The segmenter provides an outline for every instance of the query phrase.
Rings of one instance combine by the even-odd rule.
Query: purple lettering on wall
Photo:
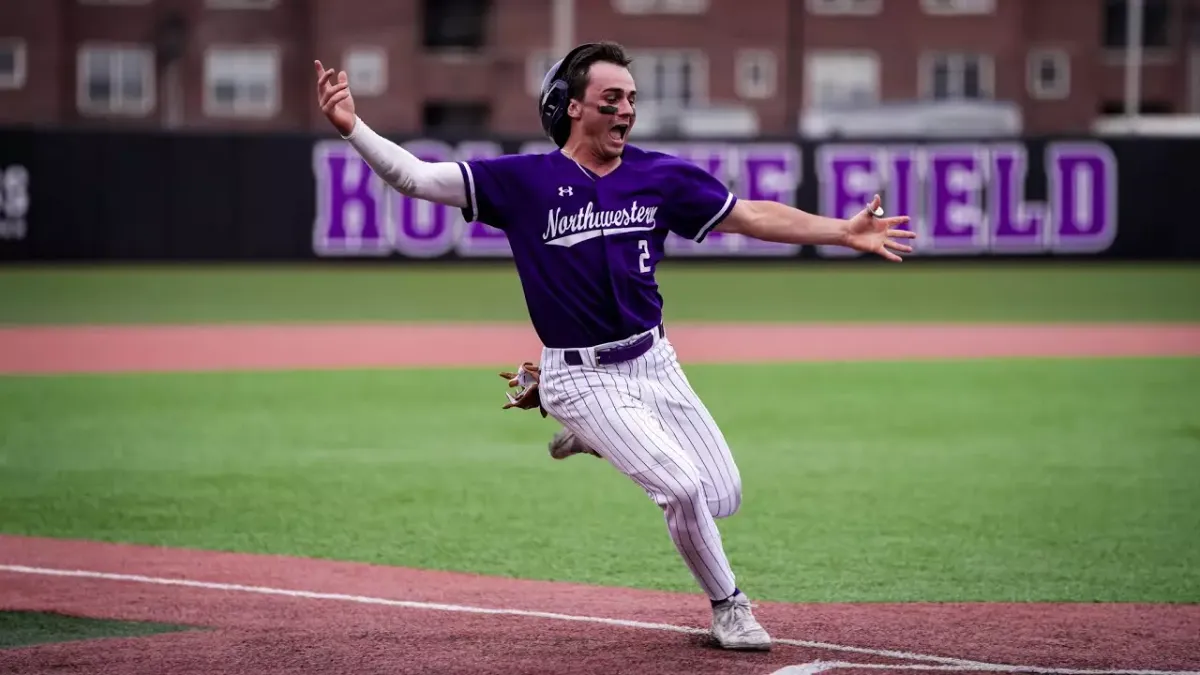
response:
[[[1117,233],[1117,168],[1115,156],[1107,145],[1099,142],[1064,142],[1048,144],[1045,160],[1050,193],[1053,201],[1052,213],[1053,227],[1051,245],[1055,251],[1080,253],[1104,251],[1112,245]]]
[[[384,186],[360,157],[343,141],[319,141],[313,148],[313,165],[316,194],[316,211],[313,228],[313,247],[316,254],[327,256],[356,255],[388,255],[390,248],[383,194]]]
[[[863,208],[881,188],[880,164],[877,147],[843,144],[827,144],[817,150],[816,164],[819,177],[818,213],[825,216],[839,218],[851,218]],[[862,255],[857,251],[843,246],[821,245],[817,249],[821,256],[840,258]]]
[[[448,206],[407,196],[391,189],[389,193],[391,206],[390,211],[395,218],[394,243],[396,250],[407,257],[422,258],[438,257],[450,252],[454,245],[455,233],[451,227],[452,217]],[[453,151],[447,143],[434,140],[417,140],[404,143],[403,147],[419,159],[430,162],[453,161]]]
[[[663,143],[654,145],[654,151],[675,155],[696,165],[717,178],[728,186],[732,184],[737,168],[733,158],[734,147],[723,143]],[[713,231],[699,244],[672,233],[668,234],[664,243],[664,251],[667,255],[693,257],[731,255],[735,253],[738,244],[737,237],[723,233]]]
[[[976,145],[938,145],[930,148],[928,153],[927,218],[928,233],[924,247],[932,253],[968,253],[981,252],[986,249],[987,236],[982,205],[982,193],[987,172],[986,149]]]
[[[1046,207],[1044,203],[1029,203],[1024,198],[1028,166],[1026,147],[1018,144],[999,144],[992,146],[988,202],[988,220],[990,236],[990,250],[997,252],[1036,252],[1046,250],[1048,235]]]
[[[461,211],[456,209],[453,215],[452,224],[456,233],[456,249],[458,254],[467,257],[511,257],[511,248],[504,233],[498,229],[480,222],[465,223]],[[458,146],[457,159],[461,161],[497,157],[503,154],[500,144],[488,141],[466,142]]]
[[[910,217],[910,221],[896,228],[918,232],[918,237],[923,230],[920,210],[921,202],[919,195],[919,188],[922,178],[919,172],[921,155],[918,147],[909,145],[897,145],[888,147],[888,157],[885,167],[883,205],[886,215],[893,216],[906,215]],[[914,253],[908,255],[919,255],[920,251],[919,247],[914,246]]]
[[[739,198],[780,202],[792,206],[796,205],[796,190],[802,179],[802,161],[799,147],[791,143],[742,144],[729,149],[739,153],[737,191]],[[737,237],[739,245],[736,249],[739,255],[766,256],[794,256],[801,250],[801,245],[773,242],[767,242],[744,236],[728,235]]]

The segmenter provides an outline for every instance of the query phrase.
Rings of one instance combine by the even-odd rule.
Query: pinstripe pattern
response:
[[[663,511],[670,537],[701,588],[715,601],[729,597],[735,590],[735,577],[726,558],[715,519],[734,515],[741,503],[741,478],[723,435],[685,377],[669,340],[663,337],[642,357],[624,363],[597,366],[592,352],[582,350],[584,365],[572,367],[565,362],[562,349],[543,349],[540,386],[542,404],[546,411],[639,485]]]

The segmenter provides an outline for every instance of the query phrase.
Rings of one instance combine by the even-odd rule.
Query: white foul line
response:
[[[1195,671],[1127,670],[1103,670],[1017,666],[984,663],[936,665],[930,664],[887,664],[832,661],[815,661],[808,663],[788,666],[770,673],[770,675],[813,675],[837,669],[846,669],[933,672],[978,672],[1033,673],[1039,675],[1195,675]]]
[[[388,599],[375,597],[266,587],[82,570],[72,570],[0,564],[0,571],[34,575],[97,579],[281,596],[296,598],[345,601],[354,603],[451,612],[529,617],[701,635],[710,634],[707,629],[667,624],[514,609],[503,609]],[[881,669],[1026,673],[1041,675],[1200,675],[1200,671],[1113,670],[1066,669],[997,664],[899,651],[865,648],[802,640],[777,638],[772,641],[778,644],[939,664],[943,665],[891,665],[820,661],[790,668],[805,669],[797,672],[815,672],[842,667]]]

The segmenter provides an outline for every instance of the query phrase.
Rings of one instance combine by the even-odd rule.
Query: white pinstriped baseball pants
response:
[[[724,436],[685,377],[670,341],[653,333],[656,342],[646,354],[624,363],[597,365],[594,350],[579,350],[583,365],[568,365],[563,358],[566,350],[545,348],[542,355],[539,390],[544,409],[645,490],[649,497],[662,508],[670,536],[701,588],[715,601],[734,594],[735,578],[726,556],[715,520],[735,514],[741,503],[741,478]]]

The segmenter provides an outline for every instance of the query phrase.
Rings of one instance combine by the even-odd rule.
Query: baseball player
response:
[[[357,116],[345,72],[334,73],[315,60],[319,106],[332,124],[380,178],[402,194],[458,208],[467,222],[481,221],[506,233],[533,327],[543,346],[538,365],[538,404],[570,433],[639,485],[663,511],[669,535],[692,575],[712,603],[712,638],[726,649],[767,650],[772,640],[753,615],[749,598],[738,589],[715,520],[734,515],[742,502],[742,481],[724,436],[684,375],[662,321],[662,302],[654,276],[669,232],[701,243],[713,231],[736,233],[766,241],[807,245],[841,245],[896,261],[912,247],[897,240],[915,236],[898,228],[907,217],[883,218],[878,198],[851,219],[822,217],[777,202],[740,200],[719,180],[690,162],[665,154],[643,150],[627,143],[636,118],[637,91],[623,47],[603,41],[577,46],[546,73],[537,104],[542,128],[558,147],[552,152],[453,162],[425,162],[377,134]]]

